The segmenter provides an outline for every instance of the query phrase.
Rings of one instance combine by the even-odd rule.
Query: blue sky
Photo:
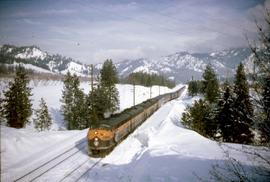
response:
[[[243,35],[246,34],[253,39],[256,34],[256,28],[254,24],[254,16],[260,21],[262,18],[261,14],[263,7],[270,7],[270,0],[157,0],[153,0],[149,1],[145,0],[138,1],[110,0],[105,1],[99,0],[92,1],[80,0],[73,1],[65,0],[45,0],[39,1],[19,0],[1,1],[0,3],[0,44],[29,45],[36,45],[50,53],[57,53],[74,58],[85,63],[93,63],[102,62],[108,58],[112,58],[115,62],[125,59],[134,59],[144,57],[152,59],[181,51],[196,52],[208,52],[236,47],[246,46],[247,42]]]

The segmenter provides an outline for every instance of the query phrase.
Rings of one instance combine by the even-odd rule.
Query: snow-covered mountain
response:
[[[37,72],[44,72],[49,73],[47,72],[62,74],[66,74],[69,70],[71,73],[75,73],[80,76],[85,76],[88,74],[89,66],[81,63],[72,59],[73,58],[69,58],[56,54],[58,55],[51,55],[48,53],[35,46],[28,46],[18,47],[11,45],[3,45],[0,49],[0,63],[9,64],[14,65],[23,64],[26,68],[31,69]]]
[[[131,73],[141,71],[149,73],[157,73],[165,75],[170,78],[175,80],[177,82],[184,82],[191,79],[193,75],[195,79],[201,78],[203,72],[207,64],[211,64],[215,70],[219,77],[223,77],[232,76],[235,72],[237,65],[242,61],[250,71],[250,65],[252,61],[251,51],[247,48],[236,48],[217,52],[209,53],[198,53],[178,52],[174,54],[168,55],[155,60],[143,59],[145,58],[134,60],[127,60],[120,62],[116,64],[118,71],[121,76],[126,76]]]
[[[237,66],[240,62],[244,63],[247,71],[251,72],[253,68],[253,57],[249,48],[236,48],[210,53],[199,53],[177,52],[173,54],[155,59],[149,60],[151,59],[144,58],[132,60],[126,60],[119,62],[115,61],[118,72],[121,77],[125,77],[131,73],[140,71],[150,73],[154,73],[164,75],[178,83],[187,81],[194,77],[194,79],[200,79],[207,64],[211,64],[220,78],[229,77],[233,76],[234,73]],[[69,71],[81,76],[87,76],[89,72],[89,65],[83,64],[70,58],[59,55],[51,55],[48,53],[35,46],[29,46],[19,47],[8,45],[4,45],[0,47],[0,63],[17,65],[15,64],[22,63],[27,67],[39,72],[48,72],[65,74]],[[95,73],[102,68],[102,63],[95,65]]]

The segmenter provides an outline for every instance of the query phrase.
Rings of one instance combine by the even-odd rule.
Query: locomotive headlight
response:
[[[98,138],[95,138],[94,141],[94,145],[96,146],[100,145],[99,144]]]

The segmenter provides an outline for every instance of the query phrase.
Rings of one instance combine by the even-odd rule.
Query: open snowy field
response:
[[[62,130],[66,130],[66,128],[63,117],[60,110],[62,103],[60,102],[62,95],[63,86],[63,82],[59,81],[48,81],[44,80],[39,82],[35,81],[30,81],[30,87],[32,88],[32,92],[33,96],[31,98],[33,106],[32,108],[35,109],[39,108],[40,99],[43,98],[48,106],[49,113],[51,116],[53,121],[53,125],[51,126],[51,130],[55,131]],[[133,106],[133,85],[125,85],[117,84],[116,86],[119,92],[120,99],[120,111]],[[150,89],[146,87],[137,85],[135,88],[135,103],[138,104],[150,98]],[[152,92],[151,97],[155,97],[161,94],[168,93],[174,90],[164,87],[152,86]],[[91,87],[89,82],[81,82],[80,87],[84,92],[85,94],[89,93]],[[7,88],[8,81],[0,81],[0,88],[1,92]],[[31,122],[26,127],[26,129],[35,130]],[[32,113],[32,117],[34,116]]]
[[[166,104],[155,113],[133,133],[129,137],[116,147],[112,153],[103,159],[98,159],[90,158],[87,154],[87,144],[86,140],[87,130],[77,131],[55,131],[61,129],[65,130],[62,117],[60,113],[60,106],[61,90],[63,85],[60,82],[53,85],[39,86],[33,89],[33,98],[34,108],[36,108],[40,98],[43,97],[48,105],[54,121],[53,131],[41,132],[36,132],[30,124],[26,129],[15,129],[1,126],[1,181],[12,181],[19,179],[18,181],[29,181],[33,179],[36,181],[75,181],[79,179],[81,181],[116,181],[154,181],[199,181],[199,177],[208,181],[210,180],[209,171],[213,165],[218,164],[224,167],[224,162],[226,158],[223,151],[217,142],[208,139],[191,130],[184,128],[181,123],[181,115],[187,105],[193,103],[196,98],[190,98],[185,91],[181,97]],[[228,144],[222,147],[229,151],[230,156],[235,158],[241,162],[246,170],[251,171],[255,166],[262,165],[259,161],[237,150],[242,148],[242,145],[232,144]],[[117,85],[120,95],[120,111],[133,105],[133,87],[130,85]],[[149,88],[138,86],[136,88],[136,103],[140,103],[150,97]],[[269,158],[270,153],[263,153],[262,149],[254,146],[250,151],[254,150]],[[152,95],[155,96],[159,94],[159,88],[154,86]],[[89,91],[89,85],[85,83],[82,87],[86,93]],[[171,91],[170,89],[160,88],[160,94]],[[257,181],[264,181],[255,176]],[[30,175],[24,177],[28,172]]]

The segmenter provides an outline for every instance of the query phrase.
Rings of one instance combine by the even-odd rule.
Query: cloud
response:
[[[247,32],[253,35],[256,31],[256,27],[252,18],[251,14],[259,15],[263,6],[269,6],[269,1],[262,2],[261,0],[240,0],[236,1],[232,0],[221,1],[217,0],[197,0],[165,1],[161,0],[145,1],[107,1],[99,0],[87,1],[79,0],[75,2],[61,0],[57,1],[45,1],[41,3],[23,3],[17,4],[13,3],[3,6],[0,16],[0,34],[9,37],[4,40],[9,40],[18,44],[25,42],[38,45],[49,52],[58,53],[78,59],[85,62],[99,62],[109,58],[117,60],[145,57],[152,59],[179,51],[202,52],[206,52],[240,46],[246,46],[247,42],[244,38],[243,34]],[[20,35],[33,35],[37,38],[24,40],[28,37]]]
[[[67,9],[63,8],[65,9],[50,9],[39,12],[42,14],[53,15],[67,15],[72,14],[77,12],[77,10],[73,9]]]
[[[117,62],[117,61],[127,59],[134,59],[138,58],[143,57],[145,56],[143,52],[141,47],[136,47],[138,48],[130,49],[102,49],[95,52],[93,57],[94,61],[101,62],[107,59],[111,59]]]
[[[30,19],[24,18],[23,21],[24,22],[31,25],[40,25],[43,23],[36,21],[34,21]]]
[[[257,19],[259,21],[265,22],[264,17],[265,19],[265,13],[266,13],[265,11],[267,8],[269,12],[270,8],[270,0],[266,0],[263,4],[259,4],[254,7],[251,8],[247,11],[249,16],[248,15],[249,20],[254,21],[254,19]]]

